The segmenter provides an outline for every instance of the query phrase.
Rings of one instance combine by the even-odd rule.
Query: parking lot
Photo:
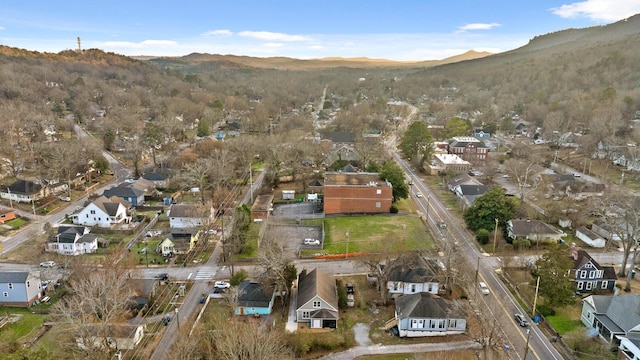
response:
[[[293,256],[297,257],[298,255],[299,249],[322,249],[323,235],[323,231],[322,226],[305,226],[289,225],[269,224],[263,239],[263,244],[269,244],[275,242],[280,243]],[[304,245],[305,239],[314,239],[319,240],[320,245]]]

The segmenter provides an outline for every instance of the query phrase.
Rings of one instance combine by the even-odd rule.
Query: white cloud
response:
[[[142,45],[148,45],[157,46],[155,45],[164,46],[171,46],[176,45],[176,41],[168,40],[145,40],[140,43]]]
[[[5,28],[1,26],[0,27],[0,31],[3,30],[5,30]]]
[[[311,45],[313,46],[309,46],[308,48],[314,50],[319,50],[324,49],[324,46],[320,45]]]
[[[203,36],[227,36],[234,35],[232,34],[234,33],[229,30],[224,29],[220,29],[218,30],[214,30],[208,31],[203,34]]]
[[[276,43],[271,42],[263,44],[263,46],[268,47],[275,48],[282,47],[285,45],[282,43]]]
[[[636,0],[617,0],[613,4],[611,0],[588,0],[580,2],[576,2],[549,9],[552,13],[563,18],[588,18],[597,22],[606,22],[617,21],[631,16],[640,12],[640,1]]]
[[[489,30],[495,27],[498,27],[502,25],[498,23],[474,23],[470,24],[464,25],[459,28],[460,31],[477,30]]]
[[[308,41],[312,39],[306,36],[298,35],[293,35],[281,33],[268,32],[264,31],[243,31],[238,33],[239,36],[269,41],[285,41],[289,42],[294,41]]]

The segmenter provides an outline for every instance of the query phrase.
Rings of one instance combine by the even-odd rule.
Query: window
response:
[[[457,326],[457,320],[455,319],[450,319],[449,322],[449,328],[456,328]]]
[[[381,202],[376,202],[376,208],[381,208]]]
[[[319,301],[314,301],[313,303],[313,307],[316,308],[320,308],[321,306],[321,302]]]
[[[398,290],[399,284],[398,282],[394,282],[393,285],[393,290],[396,291]]]
[[[413,284],[411,286],[411,292],[416,292],[416,286],[417,285]]]
[[[438,320],[438,328],[440,329],[444,329],[445,327],[445,320]]]
[[[586,282],[586,290],[591,290],[592,288],[592,282]]]
[[[430,327],[431,329],[435,329],[438,321],[436,320],[431,320],[430,323]]]
[[[8,292],[3,292],[3,296],[6,297],[8,297]]]
[[[598,270],[597,275],[598,278],[602,278],[604,274],[604,271],[602,270]]]
[[[595,271],[591,270],[593,271],[589,271],[589,278],[591,279],[595,278]]]
[[[412,319],[411,322],[411,328],[416,329],[414,328],[418,328],[418,320],[414,319]]]
[[[13,289],[13,284],[12,283],[8,283],[8,287],[9,289]]]
[[[95,214],[96,214],[95,210],[90,210],[90,214],[94,215]]]
[[[376,192],[376,194],[380,195],[382,193],[381,189],[377,189]]]
[[[309,318],[310,316],[310,312],[308,311],[303,311],[302,314],[302,318],[305,319]]]
[[[583,288],[583,281],[582,283],[581,281],[577,283],[577,286],[578,290],[582,290]]]
[[[586,278],[587,274],[588,273],[584,270],[582,271],[581,272],[580,277],[582,278]]]
[[[601,285],[601,289],[607,289],[608,283],[608,281],[602,281]]]

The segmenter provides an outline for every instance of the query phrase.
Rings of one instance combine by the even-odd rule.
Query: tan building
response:
[[[458,156],[453,154],[434,154],[433,159],[430,164],[425,164],[425,168],[429,168],[428,169],[431,175],[436,175],[440,173],[454,174],[467,173],[471,170],[472,164],[469,162],[462,159]]]
[[[270,214],[273,208],[273,204],[272,204],[274,197],[273,195],[259,195],[254,202],[251,210],[252,216],[252,220],[255,222],[259,222],[266,221]]]
[[[340,173],[330,172],[325,174],[324,189],[324,208],[325,214],[356,213],[384,213],[389,212],[393,201],[392,186],[388,181],[380,178],[378,173]]]

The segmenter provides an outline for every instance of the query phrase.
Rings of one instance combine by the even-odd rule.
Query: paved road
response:
[[[431,352],[449,351],[467,349],[480,349],[480,346],[476,341],[468,341],[451,342],[441,343],[419,344],[387,345],[379,345],[357,346],[343,352],[330,354],[321,358],[323,360],[350,360],[360,356],[386,354],[397,354]]]
[[[413,187],[425,196],[419,198],[415,197],[416,191],[412,191],[412,195],[421,211],[426,215],[429,226],[437,231],[448,246],[454,246],[466,261],[467,268],[476,269],[476,277],[478,281],[484,281],[490,288],[492,294],[485,296],[479,296],[474,278],[472,293],[476,293],[472,297],[478,304],[478,308],[485,313],[484,316],[497,319],[501,324],[500,335],[516,352],[518,358],[524,356],[527,340],[527,332],[516,324],[512,315],[517,312],[524,314],[531,313],[521,307],[497,276],[495,270],[501,266],[499,259],[480,252],[474,237],[468,230],[460,218],[449,211],[445,204],[432,194],[429,188],[405,161],[403,161],[397,153],[393,152],[394,157],[414,183]],[[563,358],[546,337],[536,326],[531,326],[528,341],[530,348],[527,359],[547,359],[559,360]],[[437,225],[442,221],[448,225],[443,229]]]

